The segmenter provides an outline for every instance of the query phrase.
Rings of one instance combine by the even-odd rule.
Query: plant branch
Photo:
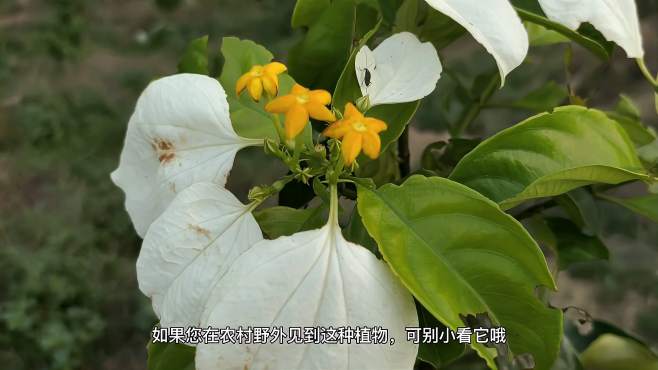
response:
[[[500,77],[496,72],[490,79],[477,100],[474,100],[470,107],[464,112],[459,121],[454,127],[451,133],[453,137],[461,137],[470,125],[479,115],[481,111],[487,104],[495,92],[500,82]]]
[[[538,203],[523,210],[516,214],[511,215],[518,220],[520,220],[528,218],[547,209],[551,208],[557,205],[556,201],[553,199],[549,199],[545,201]]]
[[[637,58],[636,61],[640,70],[647,81],[651,83],[654,88],[658,91],[658,82],[657,78],[654,78],[654,77],[647,67],[643,58]]]

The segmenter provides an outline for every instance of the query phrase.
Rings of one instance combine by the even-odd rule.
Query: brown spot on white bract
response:
[[[192,230],[200,235],[202,235],[209,239],[211,239],[209,230],[204,228],[197,225],[188,224],[188,227]]]
[[[169,140],[161,138],[155,138],[151,144],[157,156],[160,163],[165,164],[170,162],[174,159],[175,155],[175,148],[172,142]]]

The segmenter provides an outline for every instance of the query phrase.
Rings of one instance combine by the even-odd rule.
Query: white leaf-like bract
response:
[[[129,122],[124,147],[121,155],[119,167],[111,174],[112,181],[126,193],[126,208],[139,235],[143,237],[153,220],[161,214],[177,193],[196,182],[213,182],[224,187],[238,150],[248,145],[258,145],[261,141],[242,138],[235,133],[230,120],[228,104],[225,91],[216,79],[196,74],[178,74],[154,81],[147,87],[138,100],[135,110]]]
[[[199,319],[214,284],[223,276],[234,261],[246,250],[263,239],[260,228],[250,211],[250,207],[239,202],[231,192],[213,183],[196,183],[181,191],[160,217],[155,220],[145,236],[137,263],[137,274],[140,290],[151,299],[153,307],[162,327],[176,327],[199,326]]]
[[[614,42],[624,49],[629,58],[642,58],[644,54],[637,10],[635,0],[539,0],[542,9],[550,19],[562,24],[571,29],[575,30],[584,22],[589,22],[604,35],[607,40]]]
[[[356,55],[355,62],[355,69],[360,88],[363,96],[369,95],[370,106],[417,101],[428,95],[434,90],[442,72],[442,68],[437,51],[430,42],[421,43],[416,36],[408,32],[403,32],[390,36],[372,51],[367,46],[363,46]]]
[[[259,242],[241,256],[215,288],[202,317],[202,325],[220,328],[281,327],[287,336],[291,327],[355,328],[380,326],[388,331],[389,337],[395,339],[394,344],[304,344],[286,343],[291,338],[264,344],[220,344],[206,343],[198,345],[196,355],[196,370],[205,370],[404,370],[413,368],[418,346],[406,340],[405,327],[418,327],[418,319],[412,298],[385,264],[363,247],[346,241],[342,236],[338,225],[331,223],[320,229],[297,233],[291,236]]]
[[[496,61],[501,75],[501,82],[504,83],[506,75],[521,64],[527,55],[529,44],[528,35],[518,15],[508,0],[425,0],[430,6],[454,20],[466,29],[477,41],[483,45]]]

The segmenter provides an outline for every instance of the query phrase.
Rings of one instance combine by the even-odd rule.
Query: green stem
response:
[[[273,118],[273,123],[278,134],[281,143],[286,143],[285,132],[283,126],[282,126],[280,121],[279,114],[275,113],[270,114]]]
[[[654,78],[652,74],[647,67],[643,58],[637,58],[636,61],[640,70],[646,79],[651,83],[654,88],[658,91],[658,79]]]
[[[498,74],[494,74],[483,90],[478,100],[473,102],[473,104],[464,113],[457,124],[452,131],[452,137],[461,137],[469,126],[479,115],[481,111],[492,97],[500,81],[500,77]]]
[[[330,186],[330,203],[329,222],[332,226],[339,227],[338,218],[338,196],[337,185],[333,182]]]

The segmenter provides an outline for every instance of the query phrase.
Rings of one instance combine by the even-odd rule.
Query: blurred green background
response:
[[[109,181],[109,174],[117,165],[127,122],[139,93],[151,79],[176,72],[177,61],[189,40],[209,33],[214,50],[218,50],[220,37],[230,35],[251,39],[267,46],[280,59],[285,60],[285,51],[299,39],[302,31],[290,29],[289,20],[295,2],[291,0],[159,0],[155,1],[47,0],[1,0],[0,5],[0,363],[4,369],[145,369],[145,343],[156,320],[147,299],[138,291],[134,265],[141,245],[123,208],[123,193]],[[576,305],[596,316],[615,323],[657,347],[658,343],[658,227],[614,205],[603,205],[604,235],[611,252],[610,262],[593,262],[574,267],[560,277],[560,290],[553,303],[559,306]],[[570,77],[564,69],[564,45],[533,48],[524,66],[513,72],[505,88],[497,93],[498,101],[513,100],[551,80],[562,86],[567,82],[593,106],[610,109],[616,104],[619,92],[625,92],[639,104],[645,124],[658,125],[651,92],[634,65],[618,51],[612,62],[603,64],[576,46]],[[426,144],[447,137],[446,126],[459,112],[453,79],[444,77],[413,123],[412,140]],[[470,85],[476,75],[496,68],[491,58],[472,39],[466,38],[441,51],[444,67]],[[229,186],[243,198],[250,186],[275,178],[278,167],[261,172],[263,157],[257,149],[240,154]],[[653,71],[658,71],[658,0],[639,0],[648,64]],[[472,136],[485,136],[533,114],[498,108],[485,110],[471,130]]]

